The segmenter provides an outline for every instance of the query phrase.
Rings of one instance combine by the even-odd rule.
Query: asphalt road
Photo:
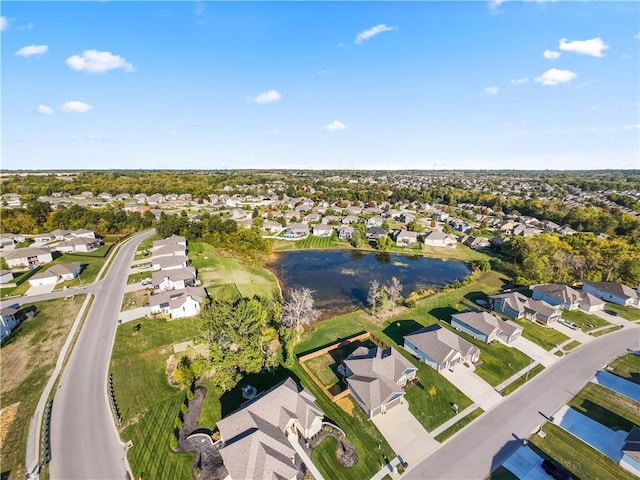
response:
[[[107,396],[107,379],[109,363],[124,289],[135,250],[140,241],[154,233],[150,231],[123,244],[103,281],[86,289],[95,291],[95,298],[67,365],[62,375],[60,386],[55,395],[51,421],[51,478],[57,480],[86,479],[104,479],[115,480],[128,478],[127,469],[124,459],[125,450],[117,432]]]
[[[453,437],[421,462],[408,468],[405,477],[411,479],[452,479],[459,480],[484,479],[519,447],[523,438],[527,438],[553,413],[577,394],[596,372],[628,349],[637,350],[640,346],[640,326],[634,325],[604,336],[581,346],[525,384],[491,410],[477,419],[459,434]]]

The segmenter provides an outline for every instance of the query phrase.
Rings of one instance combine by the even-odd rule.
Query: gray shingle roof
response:
[[[623,284],[615,282],[594,282],[584,281],[584,285],[589,285],[601,291],[624,299],[631,298],[635,299],[639,297],[638,292],[627,286]]]
[[[439,363],[443,363],[454,356],[455,352],[460,352],[463,356],[472,355],[479,351],[479,349],[461,337],[437,324],[433,324],[404,337],[408,340],[420,350]]]

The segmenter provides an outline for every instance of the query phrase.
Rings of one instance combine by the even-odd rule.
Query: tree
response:
[[[381,286],[378,280],[374,278],[369,284],[369,288],[368,293],[367,300],[372,309],[372,315],[376,316],[375,315],[376,307],[381,288]]]
[[[294,289],[289,291],[287,298],[283,304],[282,321],[285,326],[295,329],[299,334],[305,326],[310,324],[317,319],[319,312],[314,306],[313,292],[310,289],[304,288]]]
[[[392,311],[395,311],[395,307],[401,297],[401,292],[402,294],[403,287],[400,281],[396,277],[392,277],[391,281],[386,288],[388,293],[392,308]]]
[[[437,389],[435,385],[431,385],[427,391],[431,399],[437,395]]]
[[[376,242],[376,245],[378,249],[384,252],[389,250],[392,244],[392,241],[387,234],[383,236],[378,238]]]

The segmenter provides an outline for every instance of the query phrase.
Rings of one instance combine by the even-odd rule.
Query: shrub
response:
[[[193,400],[194,396],[194,393],[190,387],[189,389],[187,389],[186,397],[189,401]]]
[[[176,450],[178,446],[178,440],[174,434],[172,433],[170,434],[169,435],[169,445],[172,450]]]
[[[183,421],[179,418],[181,417],[176,417],[174,421],[174,427],[179,430],[183,427]]]
[[[181,406],[181,411],[184,415],[185,414],[188,412],[188,407],[187,405],[183,403]]]

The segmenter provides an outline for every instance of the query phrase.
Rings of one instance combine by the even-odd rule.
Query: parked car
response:
[[[614,316],[618,316],[618,313],[616,311],[607,309],[608,310],[604,310],[604,312],[610,315]]]
[[[141,285],[145,286],[150,285],[152,284],[152,280],[148,278],[142,280]]]
[[[573,330],[577,330],[575,331],[581,330],[580,327],[575,324],[574,323],[567,320],[562,319],[561,321],[560,319],[560,323]]]
[[[548,475],[557,480],[573,480],[574,477],[563,467],[547,459],[545,459],[542,463],[541,467]]]

